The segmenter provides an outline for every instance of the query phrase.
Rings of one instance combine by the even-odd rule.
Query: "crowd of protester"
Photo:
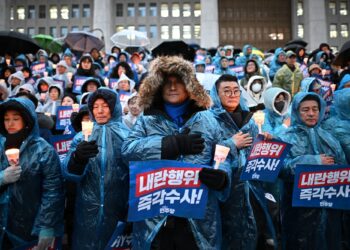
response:
[[[305,46],[286,51],[282,48],[276,48],[273,53],[263,54],[251,45],[245,45],[241,53],[236,53],[233,46],[220,46],[213,55],[203,48],[198,48],[193,62],[186,61],[180,56],[162,56],[154,58],[143,47],[131,55],[115,45],[108,54],[94,49],[78,57],[68,48],[60,54],[49,54],[44,50],[39,50],[36,55],[4,54],[0,66],[0,249],[13,249],[38,240],[38,249],[46,249],[57,241],[68,249],[105,249],[119,221],[126,221],[128,208],[129,176],[129,161],[174,160],[204,165],[213,166],[215,144],[221,144],[230,148],[230,153],[219,169],[203,168],[198,177],[209,189],[205,218],[201,220],[171,216],[161,216],[132,223],[132,245],[134,249],[350,249],[350,216],[348,211],[323,208],[294,208],[291,201],[296,164],[333,165],[350,164],[350,56],[345,67],[335,66],[331,47],[323,42],[313,54],[308,54]],[[254,112],[264,112],[265,120],[261,132],[266,140],[274,138],[293,144],[277,181],[273,183],[239,180],[254,140],[259,135],[259,129],[253,118]],[[52,144],[53,138],[60,135],[74,136],[68,154],[61,159]],[[63,128],[57,129],[58,110],[63,106],[73,107],[70,120]],[[20,149],[19,161],[14,164],[8,161],[4,151],[14,148]],[[91,121],[95,125],[87,141],[84,137],[82,122]],[[210,79],[205,85],[200,79]],[[266,198],[267,193],[272,195],[273,199]]]

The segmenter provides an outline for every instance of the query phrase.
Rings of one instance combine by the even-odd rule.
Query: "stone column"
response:
[[[327,34],[328,30],[326,19],[325,1],[315,0],[304,0],[305,8],[304,6],[305,24],[305,40],[309,42],[308,48],[313,49],[318,48],[319,44],[323,42],[328,42],[328,38]]]
[[[94,0],[93,17],[93,23],[92,30],[95,29],[101,29],[103,33],[103,34],[98,30],[93,31],[93,33],[99,37],[103,35],[105,43],[105,51],[109,53],[112,45],[110,38],[114,33],[113,32],[112,21],[110,20],[114,20],[112,14],[112,0]]]
[[[205,48],[216,47],[219,45],[219,33],[218,4],[218,0],[201,0],[201,24],[200,22],[201,28],[201,34],[200,45]]]

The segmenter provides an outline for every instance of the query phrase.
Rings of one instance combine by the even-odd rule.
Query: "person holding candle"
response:
[[[274,248],[277,244],[275,240],[275,230],[272,226],[272,220],[268,210],[268,202],[265,196],[264,188],[259,181],[240,181],[240,176],[252,146],[253,140],[258,134],[258,128],[251,116],[254,116],[245,105],[241,97],[241,90],[236,77],[228,74],[224,74],[218,78],[211,92],[211,96],[214,103],[211,110],[223,133],[223,139],[222,144],[231,149],[229,153],[234,160],[232,174],[232,183],[230,197],[221,205],[222,217],[223,243],[222,249],[265,249]],[[265,137],[270,138],[267,133]]]
[[[87,137],[83,134],[84,128],[74,138],[69,152],[62,167],[63,175],[67,180],[77,183],[77,187],[75,207],[75,219],[73,236],[72,241],[72,249],[92,249],[97,250],[105,248],[116,227],[118,220],[125,220],[126,214],[128,195],[128,168],[121,156],[121,147],[123,140],[128,136],[128,130],[122,122],[122,113],[118,95],[115,91],[104,87],[101,87],[93,93],[90,93],[87,106],[91,117],[93,121],[92,131],[88,131]],[[82,111],[80,121],[84,116]]]
[[[219,127],[211,112],[207,109],[211,103],[210,98],[195,77],[194,69],[192,63],[176,56],[171,57],[159,57],[151,62],[149,74],[140,86],[140,102],[145,108],[143,116],[139,117],[123,146],[122,152],[127,161],[166,160],[175,160],[210,166],[210,168],[203,168],[199,173],[199,180],[209,188],[207,208],[205,216],[202,220],[172,216],[160,216],[133,223],[133,235],[132,243],[133,249],[221,249],[221,224],[219,206],[219,202],[226,199],[230,185],[230,157],[220,164],[219,169],[214,170],[214,154],[215,146],[222,136]]]
[[[4,149],[0,158],[0,200],[2,201],[0,205],[0,225],[1,229],[0,240],[0,249],[10,249],[20,247],[38,240],[38,249],[47,249],[52,243],[55,238],[63,235],[63,221],[64,199],[63,179],[61,175],[60,163],[58,155],[52,146],[39,136],[39,129],[34,106],[32,102],[26,98],[12,98],[0,105],[0,120],[1,148]],[[19,149],[18,166],[10,166],[4,152],[9,149]]]

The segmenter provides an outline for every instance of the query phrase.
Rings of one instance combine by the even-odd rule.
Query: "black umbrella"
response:
[[[195,57],[195,50],[183,41],[165,41],[167,42],[162,42],[162,43],[152,50],[152,55],[153,57],[162,56],[168,56],[179,55],[183,57],[185,59],[193,62]]]
[[[25,34],[19,32],[11,31],[0,31],[0,55],[4,55],[6,53],[12,54],[31,53],[35,54],[40,48],[40,47],[36,42],[36,41],[29,36]]]
[[[293,44],[295,44],[299,45],[303,47],[305,47],[309,44],[307,42],[299,38],[297,39],[295,39],[290,41],[285,44],[285,46]]]
[[[284,51],[293,50],[291,51],[295,52],[300,48],[304,48],[305,50],[305,47],[298,44],[289,44],[284,47]]]
[[[348,62],[350,61],[350,40],[346,42],[345,42],[342,47],[339,53],[335,59],[334,64],[343,67],[348,66]]]
[[[64,40],[65,43],[73,50],[83,52],[90,52],[94,47],[98,50],[100,50],[105,46],[104,41],[97,37],[93,34],[89,32],[83,31],[73,31],[69,33],[68,33]]]

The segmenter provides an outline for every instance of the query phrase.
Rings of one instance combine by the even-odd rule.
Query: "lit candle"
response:
[[[82,121],[82,132],[84,136],[85,141],[88,141],[88,137],[92,134],[93,126],[93,122],[89,121]]]
[[[19,161],[19,149],[15,148],[11,148],[13,149],[9,149],[5,151],[5,154],[7,157],[9,164],[13,166],[18,165]]]
[[[72,104],[73,113],[74,112],[79,112],[79,104]]]
[[[265,115],[265,113],[264,112],[259,110],[260,111],[255,112],[253,116],[253,118],[256,124],[258,125],[260,135],[262,132],[262,128],[261,128],[264,123]]]
[[[225,161],[230,150],[230,148],[220,145],[216,144],[214,158],[215,164],[214,169],[218,169],[220,163]]]

